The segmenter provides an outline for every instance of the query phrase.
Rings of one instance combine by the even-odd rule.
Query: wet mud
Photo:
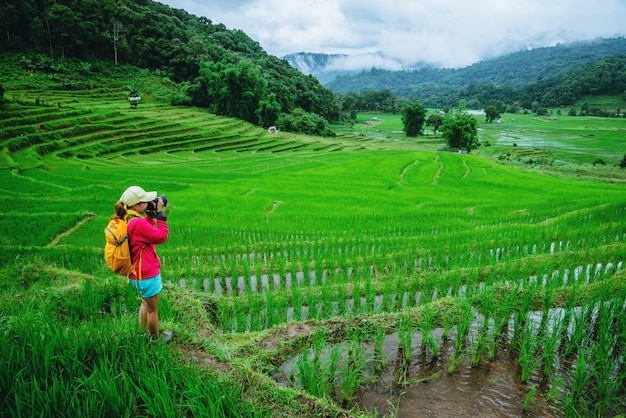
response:
[[[440,356],[436,358],[418,348],[414,350],[415,356],[407,368],[403,359],[398,357],[397,336],[392,334],[385,342],[385,349],[389,354],[389,365],[377,382],[367,385],[360,391],[358,403],[361,409],[372,413],[377,411],[380,416],[395,416],[399,418],[436,417],[558,417],[556,413],[543,398],[541,384],[541,377],[537,375],[527,384],[521,383],[519,379],[520,372],[514,355],[502,348],[498,349],[493,360],[483,359],[473,368],[469,354],[465,355],[463,359],[449,375],[448,368],[450,357],[454,355],[454,343],[450,340],[440,347]],[[524,409],[524,403],[532,387],[536,390],[528,407]],[[413,347],[421,345],[421,338],[414,338]]]
[[[455,336],[452,332],[445,341],[440,330],[435,330],[434,335],[440,343],[439,356],[434,357],[428,348],[422,346],[420,333],[414,333],[412,341],[412,359],[408,363],[398,343],[398,334],[386,336],[382,346],[385,368],[375,370],[377,362],[370,362],[365,370],[373,379],[360,388],[355,403],[361,410],[380,417],[414,418],[421,417],[560,417],[558,410],[545,399],[551,389],[538,371],[527,384],[521,383],[517,357],[508,351],[505,342],[496,350],[493,360],[489,360],[486,353],[477,365],[472,366],[470,353],[466,353],[453,370],[448,372],[450,362],[455,352]],[[296,359],[292,358],[282,366],[273,377],[279,383],[290,387],[298,379],[294,377]],[[363,354],[369,358],[375,358],[373,344],[363,344]]]

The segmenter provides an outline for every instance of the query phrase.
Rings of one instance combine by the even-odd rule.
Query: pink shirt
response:
[[[135,272],[130,275],[130,279],[148,279],[160,274],[160,260],[156,252],[156,244],[167,242],[169,229],[165,220],[156,220],[156,226],[154,225],[155,219],[148,215],[144,218],[134,218],[129,221],[128,229],[130,240],[130,248],[133,259],[135,263]],[[141,260],[138,259],[141,252]],[[138,271],[141,267],[141,272]]]

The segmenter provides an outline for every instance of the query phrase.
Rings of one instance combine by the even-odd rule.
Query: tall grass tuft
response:
[[[0,392],[6,394],[0,401],[0,411],[13,411],[14,416],[31,416],[33,411],[42,416],[88,416],[97,417],[120,416],[180,416],[204,411],[199,415],[218,417],[257,416],[261,411],[241,398],[241,387],[224,376],[207,379],[203,374],[185,365],[179,354],[163,344],[150,344],[136,334],[134,321],[117,322],[105,317],[97,321],[84,321],[71,327],[62,324],[46,313],[25,309],[20,316],[5,317],[2,322],[2,338],[0,342],[0,369],[2,373]]]

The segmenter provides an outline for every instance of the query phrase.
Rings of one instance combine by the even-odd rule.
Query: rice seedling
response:
[[[590,393],[586,391],[590,382],[590,375],[588,372],[588,361],[590,357],[590,352],[586,347],[577,352],[576,361],[569,376],[571,388],[566,394],[563,403],[563,408],[567,413],[572,414],[581,413],[585,415],[589,413],[589,406],[591,399],[589,395]]]
[[[413,334],[413,326],[412,321],[408,313],[401,316],[400,320],[399,320],[397,333],[398,335],[398,348],[399,358],[400,356],[406,365],[411,363],[413,356],[412,344]]]
[[[524,399],[523,405],[523,409],[524,411],[528,411],[532,403],[532,401],[534,397],[537,392],[537,385],[534,384],[529,386],[527,395]]]
[[[614,413],[613,408],[615,400],[620,398],[620,392],[623,387],[623,382],[616,379],[616,371],[620,369],[623,365],[623,361],[611,356],[611,351],[615,346],[617,342],[618,330],[613,329],[616,317],[623,316],[624,300],[621,299],[599,304],[598,313],[595,327],[596,331],[590,348],[592,353],[591,358],[595,360],[589,371],[593,383],[594,409],[594,413],[600,415],[606,415]]]
[[[518,362],[521,367],[521,374],[520,379],[522,383],[527,383],[531,378],[536,369],[541,363],[541,357],[538,353],[537,338],[533,331],[527,327],[525,330],[523,335],[519,341],[518,356]]]
[[[398,394],[397,398],[397,402],[395,403],[390,400],[386,400],[391,409],[391,411],[389,415],[390,418],[396,418],[398,415],[398,411],[400,407],[400,402],[405,393],[406,392],[402,392]]]
[[[492,362],[495,358],[496,352],[502,339],[507,338],[504,334],[505,328],[508,328],[509,312],[509,308],[504,302],[501,307],[495,311],[491,326],[487,331],[486,342],[488,355],[488,359]]]
[[[483,317],[480,321],[477,328],[476,332],[470,333],[470,337],[469,350],[471,357],[471,366],[476,368],[479,364],[488,344],[489,335],[488,331],[487,318]]]
[[[454,352],[450,355],[448,359],[447,374],[452,375],[460,363],[466,358],[467,354],[467,350],[463,348],[456,348]]]
[[[551,310],[544,314],[544,316],[549,318],[547,327],[541,327],[541,333],[540,342],[543,347],[542,359],[543,363],[543,369],[544,375],[548,377],[552,376],[559,346],[561,342],[561,328],[564,310]]]
[[[347,354],[343,361],[340,371],[340,401],[342,405],[347,406],[353,403],[356,394],[359,388],[365,383],[371,380],[365,369],[368,364],[373,360],[364,356],[362,350],[362,342],[359,335],[355,335],[348,340]]]
[[[439,344],[435,338],[432,333],[434,326],[433,327],[434,318],[432,314],[428,311],[426,311],[419,326],[422,336],[422,348],[427,347],[430,349],[433,358],[439,358]]]
[[[474,312],[470,309],[466,309],[465,314],[461,319],[456,325],[456,334],[455,349],[458,354],[463,350],[466,343],[466,339],[470,331],[472,323],[474,319]]]
[[[382,330],[378,329],[374,337],[374,370],[380,372],[386,369],[388,365],[388,358],[383,346],[385,340],[386,334]]]
[[[297,371],[297,380],[299,387],[314,396],[333,399],[337,383],[339,355],[339,349],[335,347],[329,350],[323,339],[316,339],[313,344],[312,348],[299,356],[294,365]]]
[[[576,355],[579,349],[586,346],[586,324],[590,323],[591,318],[593,314],[593,307],[586,306],[572,308],[569,313],[570,319],[568,324],[567,335],[568,337],[566,342],[564,355],[570,357]]]

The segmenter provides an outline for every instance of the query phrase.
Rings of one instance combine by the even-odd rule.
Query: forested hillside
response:
[[[179,84],[181,93],[174,104],[187,104],[205,107],[218,114],[237,117],[262,126],[274,125],[280,116],[299,108],[330,121],[339,119],[339,108],[330,90],[324,87],[313,77],[303,75],[284,60],[267,54],[258,43],[239,30],[231,30],[204,17],[198,17],[151,0],[53,0],[42,2],[34,0],[9,0],[1,9],[0,20],[3,24],[3,35],[0,39],[0,50],[25,56],[22,63],[26,70],[53,73],[63,72],[64,60],[75,59],[90,63],[96,60],[105,60],[111,65],[128,64],[153,70],[157,74]],[[98,66],[84,64],[84,71],[97,71]]]
[[[526,102],[539,102],[543,106],[555,107],[573,105],[577,100],[589,95],[620,95],[626,100],[626,54],[600,59],[582,66],[539,81],[526,84],[520,90],[520,98]]]
[[[401,99],[418,99],[429,107],[441,107],[455,105],[459,98],[476,99],[483,103],[488,100],[517,101],[527,101],[527,108],[534,101],[543,101],[541,89],[553,87],[556,91],[547,95],[545,106],[567,105],[582,94],[598,94],[601,89],[607,94],[620,94],[624,92],[623,84],[619,83],[622,62],[619,57],[614,62],[602,59],[626,53],[626,38],[617,38],[548,47],[519,52],[488,60],[461,69],[429,68],[401,71],[391,71],[375,69],[355,75],[342,75],[326,85],[333,90],[344,93],[389,89]],[[558,83],[565,83],[566,94],[556,93]],[[607,90],[607,77],[619,82]],[[593,65],[596,60],[604,60]]]
[[[213,23],[209,18],[196,16],[151,0],[51,0],[43,2],[35,0],[9,0],[0,13],[4,31],[0,41],[3,68],[0,72],[0,88],[10,90],[14,71],[23,71],[35,75],[28,85],[21,84],[18,88],[40,88],[41,75],[45,74],[54,89],[92,88],[91,81],[125,65],[146,69],[168,86],[167,102],[174,105],[192,105],[205,108],[215,114],[235,117],[263,127],[277,125],[278,129],[332,137],[328,122],[353,121],[357,112],[372,109],[397,112],[406,101],[416,99],[429,108],[453,108],[463,98],[470,108],[480,108],[489,101],[498,100],[509,111],[554,106],[573,106],[581,97],[600,94],[622,96],[626,90],[625,70],[626,39],[620,38],[534,49],[484,61],[462,69],[427,68],[395,72],[375,69],[353,76],[340,76],[326,88],[313,76],[305,75],[284,60],[268,54],[244,32]],[[315,54],[315,63],[323,58]]]

